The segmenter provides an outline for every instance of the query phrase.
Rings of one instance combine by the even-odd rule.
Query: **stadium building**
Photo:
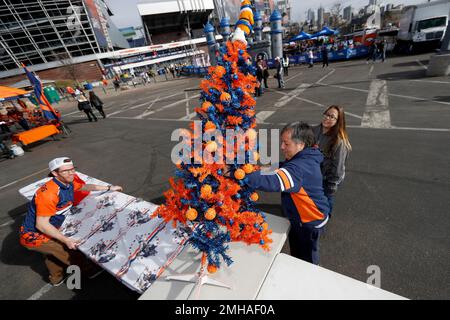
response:
[[[25,78],[20,64],[24,64],[34,71],[39,71],[41,78],[52,79],[68,79],[67,70],[76,68],[80,80],[93,80],[102,78],[103,66],[101,60],[102,54],[129,47],[128,43],[110,19],[112,14],[104,0],[0,0],[0,84],[7,84],[19,81]]]

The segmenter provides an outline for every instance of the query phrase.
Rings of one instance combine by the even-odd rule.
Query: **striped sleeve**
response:
[[[295,168],[285,167],[283,167],[277,170],[276,171],[276,175],[278,178],[281,187],[281,191],[284,192],[298,192],[301,188],[301,177],[300,177],[298,172],[296,172]]]

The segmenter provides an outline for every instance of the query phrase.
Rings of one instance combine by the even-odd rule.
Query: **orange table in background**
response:
[[[13,141],[16,142],[20,141],[22,144],[27,145],[54,135],[60,133],[60,131],[53,125],[45,125],[33,129],[16,134],[13,135]]]

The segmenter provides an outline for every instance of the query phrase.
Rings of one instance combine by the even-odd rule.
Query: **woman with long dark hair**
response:
[[[321,166],[323,178],[323,185],[325,193],[329,201],[331,213],[333,206],[335,197],[339,184],[345,179],[345,163],[349,153],[352,149],[346,129],[345,113],[343,108],[333,104],[324,111],[321,124],[313,128],[314,134],[318,145],[324,156],[324,160]]]

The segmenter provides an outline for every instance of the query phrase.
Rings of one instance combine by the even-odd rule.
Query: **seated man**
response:
[[[319,237],[325,225],[328,221],[329,205],[322,186],[322,177],[320,165],[323,160],[323,156],[318,148],[314,147],[315,141],[312,129],[307,123],[293,123],[286,126],[281,133],[281,149],[287,161],[280,164],[280,168],[273,175],[264,175],[259,171],[247,175],[247,184],[254,189],[271,192],[282,192],[282,206],[284,212],[291,224],[291,230],[289,236],[291,255],[317,265],[319,261]]]
[[[49,162],[50,174],[53,178],[38,189],[28,206],[28,211],[20,230],[20,244],[30,250],[40,252],[45,256],[45,261],[50,275],[49,278],[51,284],[55,286],[60,285],[65,279],[65,267],[71,265],[78,265],[80,269],[91,275],[97,272],[80,251],[76,251],[77,245],[77,241],[63,235],[59,230],[65,219],[65,214],[68,213],[73,204],[75,191],[120,191],[123,189],[119,186],[105,186],[85,184],[80,183],[81,179],[77,178],[72,160],[68,158],[57,158]]]

